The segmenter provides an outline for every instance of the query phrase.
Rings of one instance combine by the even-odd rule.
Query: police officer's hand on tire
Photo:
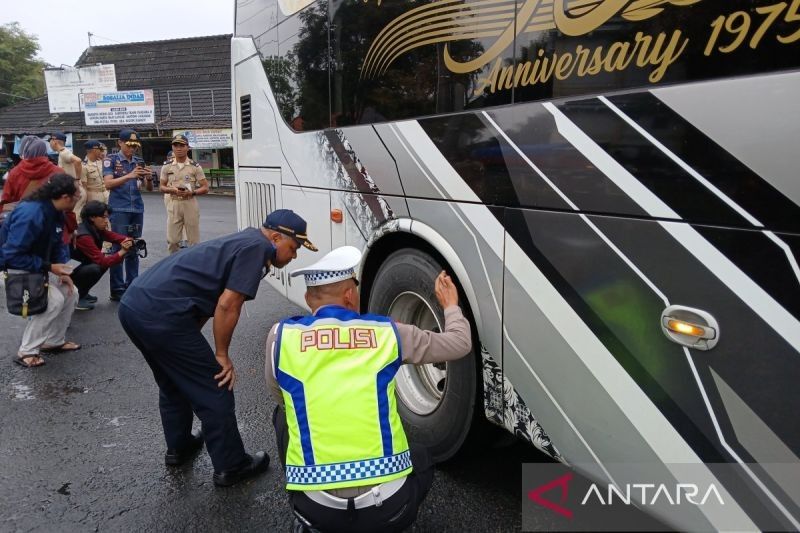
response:
[[[445,271],[441,271],[435,281],[435,286],[434,288],[436,297],[443,310],[446,309],[450,306],[458,304],[458,294],[457,289],[451,278],[447,275]]]

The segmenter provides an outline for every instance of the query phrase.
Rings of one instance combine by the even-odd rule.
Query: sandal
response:
[[[81,349],[81,345],[73,342],[68,341],[63,344],[59,346],[41,346],[40,351],[53,353],[71,351],[75,351]]]
[[[36,354],[19,354],[18,352],[17,356],[12,358],[13,362],[23,367],[28,368],[33,368],[45,365],[45,360],[40,356]],[[41,361],[38,363],[34,363],[31,361],[25,361],[32,359],[38,359]]]

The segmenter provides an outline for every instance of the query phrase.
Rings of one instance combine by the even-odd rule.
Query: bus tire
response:
[[[474,351],[459,360],[437,365],[403,365],[397,375],[396,395],[399,413],[410,441],[427,447],[436,463],[452,457],[461,447],[471,427],[475,405],[478,376]],[[434,279],[443,269],[441,263],[428,254],[414,249],[402,249],[391,254],[378,270],[369,295],[369,312],[394,317],[397,321],[432,330],[435,320],[444,329],[443,311],[435,298]],[[459,303],[467,316],[465,298],[459,288]]]

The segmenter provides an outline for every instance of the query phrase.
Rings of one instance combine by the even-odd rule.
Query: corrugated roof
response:
[[[230,65],[230,35],[210,36],[87,47],[76,63],[76,67],[99,63],[115,65],[118,90],[154,89],[156,124],[129,125],[143,130],[184,128],[231,128]],[[83,113],[49,114],[47,96],[0,109],[0,134],[44,134],[56,129],[71,132],[89,132],[106,131],[117,127],[83,125]]]
[[[78,60],[75,66],[91,65],[98,63],[115,65],[118,90],[129,90],[171,85],[188,81],[230,81],[230,46],[231,34],[223,35],[96,46],[87,48]],[[147,83],[150,87],[142,87],[142,83]]]

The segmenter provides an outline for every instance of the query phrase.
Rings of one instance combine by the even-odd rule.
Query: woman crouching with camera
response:
[[[133,252],[134,239],[108,230],[108,219],[112,209],[106,204],[99,201],[89,201],[82,209],[80,214],[82,221],[76,232],[75,246],[72,252],[72,258],[82,263],[71,273],[72,281],[78,290],[79,298],[75,308],[79,310],[90,310],[94,308],[97,298],[89,294],[90,289],[98,282],[109,267],[121,264],[127,253]],[[103,241],[121,245],[121,250],[106,256],[102,250]]]

